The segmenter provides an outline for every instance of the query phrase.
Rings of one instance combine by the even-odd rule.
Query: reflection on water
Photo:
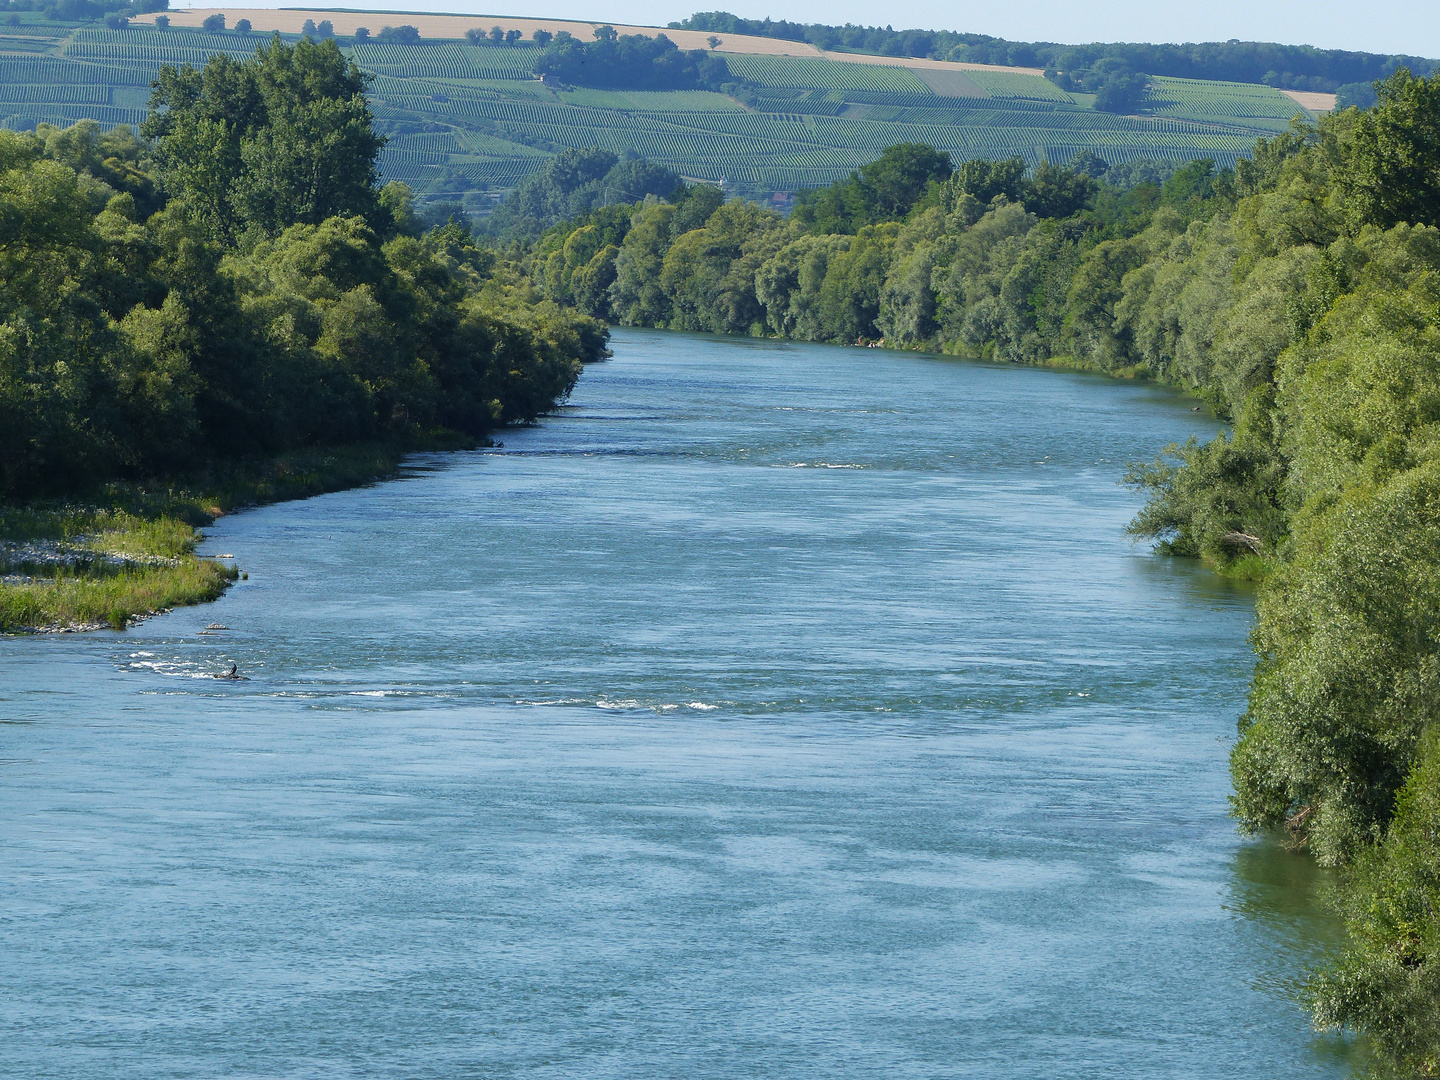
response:
[[[1315,902],[1319,873],[1298,857],[1239,838],[1226,814],[1226,756],[1249,676],[1250,589],[1129,545],[1122,533],[1138,499],[1117,483],[1126,463],[1214,427],[1162,390],[1074,375],[851,350],[626,332],[561,414],[479,453],[418,456],[401,481],[226,517],[212,531],[211,550],[230,552],[250,575],[213,607],[178,611],[121,634],[0,641],[0,805],[0,1074],[23,1076],[763,1077],[1344,1077],[1346,1046],[1311,1037],[1291,984],[1335,938]],[[248,682],[210,679],[236,663]]]
[[[1319,866],[1308,855],[1288,850],[1275,838],[1269,837],[1239,846],[1235,854],[1233,878],[1226,906],[1245,920],[1246,927],[1261,939],[1254,985],[1277,997],[1300,997],[1305,973],[1335,958],[1345,941],[1344,923],[1334,912],[1333,891],[1339,882],[1336,872]],[[1315,1066],[1361,1070],[1366,1060],[1363,1045],[1347,1034],[1329,1033],[1314,1038],[1311,1049]]]

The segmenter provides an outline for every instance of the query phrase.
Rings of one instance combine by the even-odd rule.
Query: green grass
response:
[[[21,633],[34,630],[89,629],[102,625],[121,630],[138,618],[177,607],[216,600],[234,578],[234,571],[217,563],[191,557],[172,567],[138,567],[114,574],[98,575],[87,572],[59,572],[48,578],[24,584],[0,584],[0,633]]]
[[[407,77],[423,77],[527,80],[534,79],[534,63],[540,51],[527,47],[472,46],[453,42],[439,42],[404,45],[379,42],[356,43],[351,50],[357,64],[368,69],[389,74],[402,74]]]
[[[48,53],[54,48],[54,40],[36,37],[0,36],[0,52],[11,52]]]
[[[61,502],[35,501],[21,505],[0,503],[0,576],[19,573],[30,580],[0,582],[0,634],[39,629],[86,628],[103,624],[120,630],[138,618],[175,607],[217,599],[239,572],[237,568],[194,556],[198,529],[237,507],[316,495],[395,474],[402,454],[399,448],[380,443],[295,453],[271,458],[226,463],[172,482],[111,484],[78,499]],[[76,565],[57,569],[28,564],[5,543],[39,543],[77,557]],[[94,557],[106,555],[134,560],[121,565]]]

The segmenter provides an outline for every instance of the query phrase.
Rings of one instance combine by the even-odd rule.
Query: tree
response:
[[[948,154],[923,144],[902,144],[888,148],[873,162],[861,167],[858,174],[870,194],[869,201],[877,220],[893,219],[907,213],[931,183],[943,181],[949,177],[952,171]]]
[[[817,234],[829,232],[856,233],[863,225],[904,217],[933,183],[943,181],[951,175],[949,155],[922,144],[901,144],[887,149],[874,161],[862,167],[845,180],[818,191],[804,192],[797,201],[796,219]]]
[[[1098,185],[1087,176],[1073,169],[1053,165],[1048,162],[1041,162],[1025,185],[1022,198],[1027,208],[1042,218],[1065,218],[1077,213],[1088,205],[1098,190]]]
[[[539,47],[544,48],[548,46],[552,40],[554,36],[550,31],[543,29],[536,29],[532,35],[532,40]]]
[[[330,38],[334,37],[334,30],[333,23],[329,20],[322,20],[317,27],[317,31],[320,37],[325,38]]]
[[[491,42],[498,45],[504,41],[504,31],[500,26],[496,25],[491,28],[488,35]]]
[[[252,32],[252,24],[250,20],[246,18],[238,19],[235,25],[235,30],[240,33],[244,34],[248,34]]]
[[[1096,90],[1094,106],[1097,110],[1120,114],[1129,114],[1138,111],[1146,96],[1149,84],[1147,76],[1139,73],[1117,73],[1105,79]]]
[[[407,24],[396,27],[385,26],[380,32],[379,37],[397,44],[408,45],[418,44],[421,39],[421,35],[416,27]]]
[[[1440,73],[1427,79],[1415,79],[1407,68],[1402,68],[1377,85],[1378,104],[1369,113],[1361,114],[1343,151],[1343,166],[1337,178],[1354,229],[1369,223],[1386,229],[1400,222],[1440,226]]]
[[[1373,82],[1366,81],[1343,84],[1336,89],[1336,110],[1343,110],[1353,106],[1363,110],[1368,110],[1377,104],[1378,98]]]
[[[989,205],[996,197],[1003,196],[1012,201],[1020,201],[1024,187],[1025,162],[1020,157],[994,161],[983,159],[975,159],[964,162],[956,169],[950,183],[955,192],[971,195],[983,206]]]
[[[371,36],[368,27],[361,26],[356,28],[354,35],[355,40],[360,41],[367,41]]]
[[[308,18],[303,21],[301,31],[302,35],[313,37],[317,34],[317,26],[313,19]]]
[[[154,24],[158,30],[163,30],[168,29],[170,25],[170,19],[168,15],[157,15]]]
[[[516,29],[506,30],[504,37],[505,44],[512,46],[517,44],[523,36],[520,30]]]
[[[1091,150],[1082,150],[1075,155],[1070,164],[1069,168],[1096,181],[1102,180],[1109,171],[1111,167],[1109,163]]]
[[[708,47],[712,50],[717,49],[723,40],[713,34],[706,39]]]
[[[612,28],[602,27],[596,30],[597,40],[586,44],[565,33],[557,35],[538,59],[535,66],[537,73],[573,85],[653,90],[717,87],[730,78],[728,66],[722,57],[700,50],[682,51],[662,33],[653,38],[643,35],[616,36]]]
[[[225,15],[219,11],[205,18],[202,23],[202,29],[210,33],[219,33],[225,31],[226,23]]]
[[[374,192],[375,160],[384,139],[374,131],[364,94],[368,78],[343,56],[333,40],[285,45],[277,36],[242,64],[220,54],[202,70],[162,68],[152,95],[152,110],[141,130],[157,141],[157,157],[167,185],[191,216],[215,239],[227,242],[252,229],[271,236],[296,222],[315,223],[341,213],[377,220],[381,212]]]

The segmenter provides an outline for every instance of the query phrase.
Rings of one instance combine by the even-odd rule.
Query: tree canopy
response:
[[[93,121],[29,135],[0,131],[0,497],[71,491],[114,477],[171,475],[205,461],[361,440],[386,440],[408,445],[482,436],[497,425],[536,418],[568,394],[583,361],[604,355],[605,329],[581,314],[561,312],[454,223],[422,233],[408,216],[408,193],[395,186],[377,192],[373,161],[380,145],[363,99],[363,79],[330,42],[287,46],[276,40],[245,65],[217,55],[203,69],[163,70],[143,142],[127,127],[104,133]]]
[[[378,223],[375,159],[385,140],[374,129],[364,94],[369,78],[344,56],[332,39],[316,43],[304,39],[289,47],[277,35],[242,63],[218,53],[201,69],[164,67],[157,79],[142,134],[156,142],[156,160],[167,187],[212,238],[227,243],[248,232],[273,236],[292,222],[315,224],[335,215],[353,215]]]
[[[600,27],[596,40],[586,44],[564,31],[555,35],[536,62],[535,70],[545,77],[572,85],[608,88],[665,90],[702,88],[715,89],[732,79],[724,58],[703,50],[680,50],[666,35],[617,35],[612,28]]]

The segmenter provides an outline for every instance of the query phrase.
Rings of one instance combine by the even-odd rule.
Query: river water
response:
[[[890,353],[624,331],[611,361],[587,370],[568,408],[492,450],[415,458],[403,480],[222,518],[204,550],[234,557],[250,575],[217,604],[173,612],[120,634],[0,639],[0,1075],[21,1077],[760,1077],[1259,1078],[1348,1075],[1344,1047],[1313,1037],[1288,985],[1334,939],[1306,861],[1237,836],[1226,814],[1226,755],[1249,675],[1249,592],[1123,539],[1138,497],[1117,483],[1125,464],[1215,425],[1155,386]],[[249,681],[214,681],[233,661]]]

